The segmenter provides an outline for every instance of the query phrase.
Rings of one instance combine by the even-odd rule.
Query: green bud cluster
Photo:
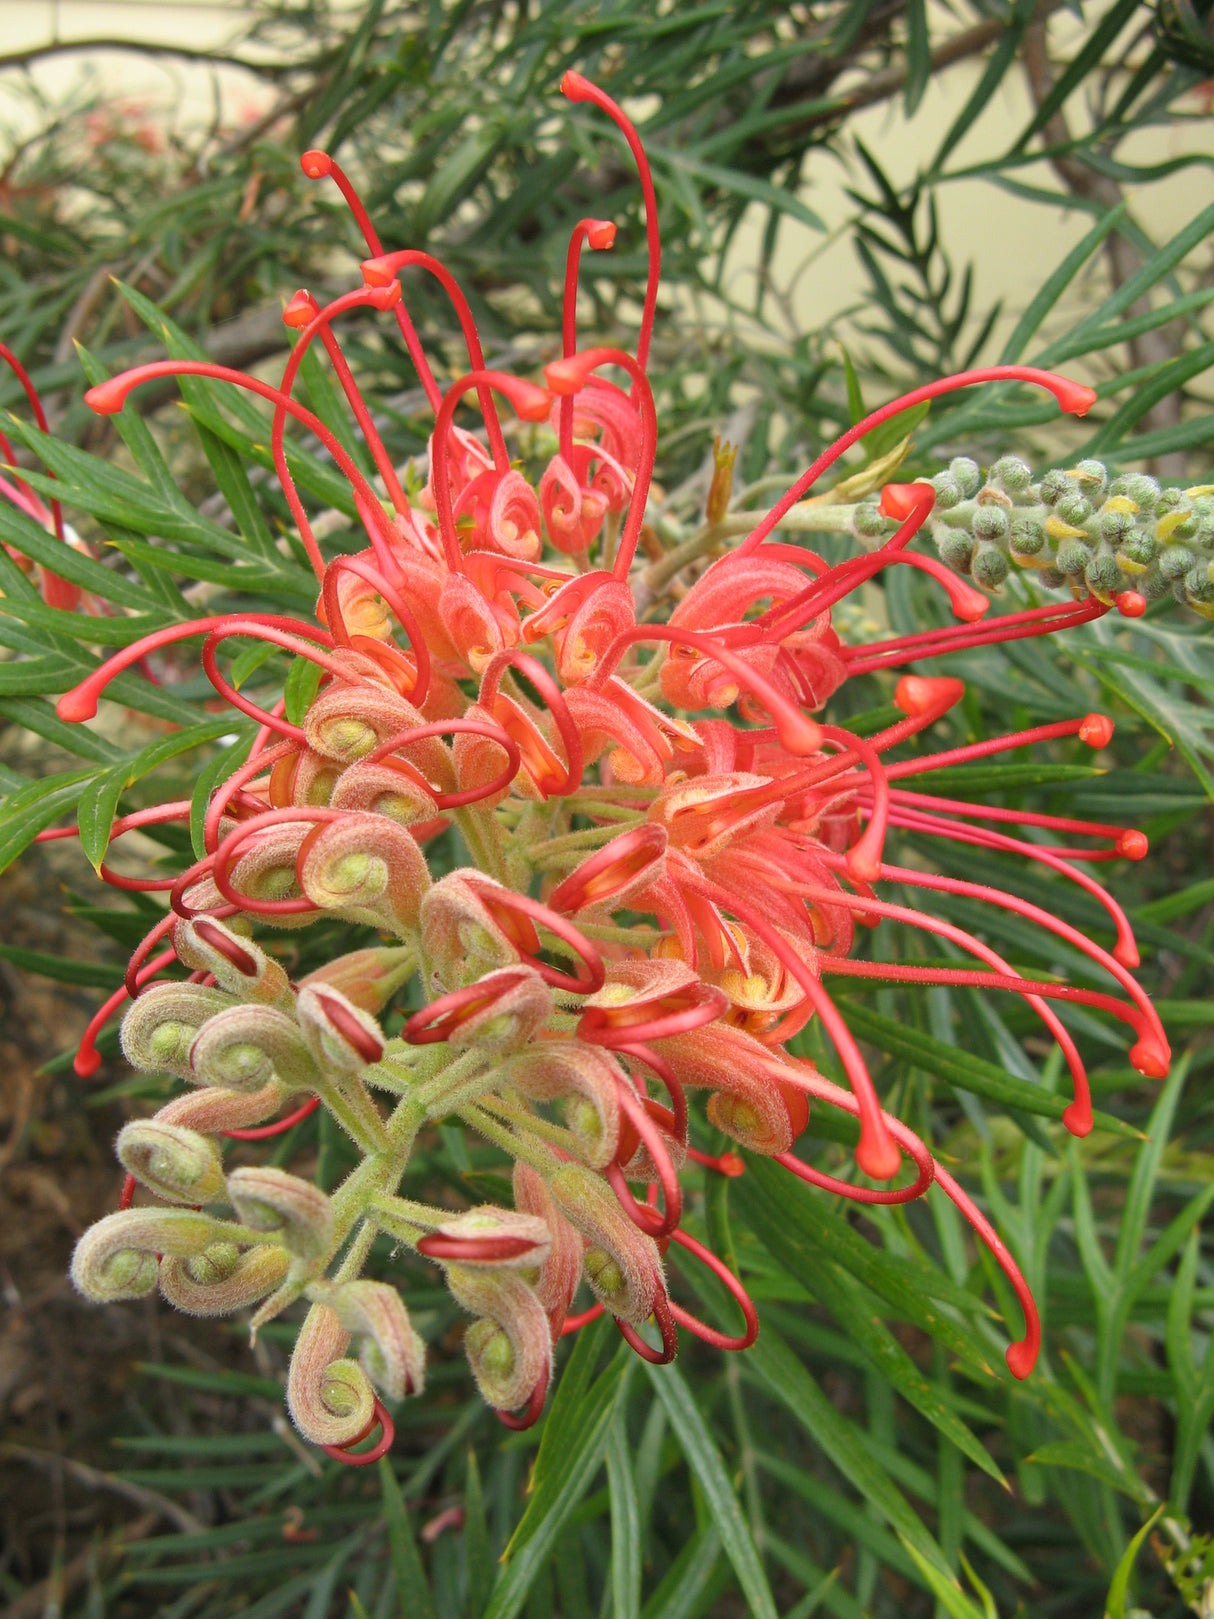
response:
[[[998,590],[1013,567],[1036,570],[1042,585],[1108,600],[1129,589],[1152,601],[1169,593],[1204,617],[1214,617],[1214,485],[1167,489],[1145,474],[1112,475],[1101,461],[1086,458],[1067,470],[1052,470],[1036,480],[1028,463],[1011,455],[1000,458],[984,473],[971,458],[957,457],[930,481],[937,497],[927,527],[943,561],[985,590]],[[882,516],[874,500],[857,507],[851,523],[857,538],[868,543],[893,531],[896,522]]]

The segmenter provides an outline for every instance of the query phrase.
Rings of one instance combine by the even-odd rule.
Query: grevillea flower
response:
[[[570,243],[561,355],[536,382],[487,367],[463,294],[444,267],[420,251],[385,252],[348,177],[322,152],[304,156],[305,172],[339,185],[367,242],[365,285],[323,307],[301,292],[285,308],[298,340],[280,387],[203,361],[155,361],[92,388],[88,404],[108,414],[151,377],[197,375],[250,390],[273,405],[272,456],[317,580],[313,619],[235,612],[177,624],[126,648],[58,702],[62,720],[87,721],[114,675],[173,642],[202,637],[201,663],[220,697],[258,727],[248,757],[210,797],[200,859],[174,878],[114,882],[166,894],[169,908],[132,957],[125,989],[98,1011],[76,1060],[81,1074],[96,1068],[95,1033],[130,995],[121,1037],[130,1062],[183,1080],[183,1094],[120,1135],[124,1204],[81,1239],[72,1275],[90,1298],[162,1293],[198,1314],[256,1304],[255,1327],[302,1298],[310,1305],[292,1360],[287,1402],[302,1433],[346,1461],[365,1462],[392,1442],[387,1400],[422,1393],[425,1352],[396,1289],[359,1276],[379,1232],[435,1264],[471,1322],[466,1351],[482,1393],[511,1425],[534,1421],[545,1402],[557,1337],[605,1310],[640,1355],[669,1361],[684,1329],[721,1348],[744,1349],[759,1331],[755,1307],[725,1264],[682,1229],[684,1164],[741,1174],[737,1152],[710,1158],[691,1144],[693,1092],[725,1136],[833,1195],[870,1204],[902,1204],[936,1185],[959,1208],[1015,1287],[1025,1324],[1006,1356],[1017,1378],[1030,1373],[1040,1340],[1037,1312],[1015,1262],[983,1215],[915,1133],[885,1110],[832,988],[837,978],[977,987],[1022,997],[1062,1049],[1074,1090],[1063,1121],[1078,1136],[1093,1128],[1087,1075],[1059,1008],[1075,1004],[1125,1025],[1133,1064],[1162,1077],[1170,1055],[1157,1015],[1130,973],[1138,958],[1126,917],[1089,872],[1090,864],[1147,852],[1136,830],[965,802],[923,790],[932,771],[1069,736],[1103,748],[1112,722],[1089,714],[944,752],[905,751],[964,696],[960,680],[905,674],[892,693],[897,719],[867,737],[829,721],[827,702],[850,677],[1142,608],[1120,577],[1067,567],[1073,598],[986,621],[982,592],[907,545],[927,522],[965,536],[966,554],[937,532],[943,558],[997,584],[986,545],[1032,551],[1038,503],[1087,533],[1098,506],[1003,460],[982,493],[959,462],[936,483],[887,487],[862,522],[869,549],[837,565],[771,536],[783,517],[854,441],[913,403],[992,379],[1018,380],[1052,393],[1063,410],[1082,416],[1095,396],[1081,384],[1027,367],[998,367],[939,380],[877,410],[830,447],[741,543],[698,575],[666,622],[638,616],[634,567],[658,437],[647,368],[660,254],[653,187],[633,125],[603,91],[570,73],[564,92],[607,113],[635,156],[645,197],[651,267],[637,351],[577,347],[575,316],[580,251],[610,248],[611,222],[583,220]],[[352,307],[394,317],[435,411],[427,484],[419,503],[408,500],[342,354],[333,326]],[[515,1206],[452,1212],[408,1197],[406,1178],[419,1131],[455,1116],[513,1159]],[[1082,951],[1110,982],[1104,990],[1029,979],[967,929],[887,896],[887,884],[997,906]],[[1076,883],[1105,908],[1109,949],[1021,897],[931,870],[932,840],[1018,855]],[[957,625],[849,647],[832,626],[831,607],[894,564],[923,569],[946,590]],[[280,1167],[225,1169],[221,1142],[277,1134],[319,1105],[329,1110],[363,1161],[331,1196]],[[282,446],[287,416],[315,433],[350,482],[367,546],[326,561],[292,482]],[[250,639],[316,666],[315,695],[301,718],[256,706],[220,668],[223,647]],[[408,315],[401,281],[416,270],[437,276],[453,301],[467,341],[470,369],[443,394]],[[317,337],[328,354],[383,483],[379,490],[292,390],[305,346]],[[330,916],[374,928],[383,939],[292,983],[260,941]],[[665,1262],[671,1246],[712,1268],[739,1306],[737,1331],[699,1321],[672,1297]],[[854,1174],[826,1175],[796,1155],[812,1107],[839,1109],[859,1120]],[[957,966],[912,965],[857,956],[856,930],[888,919],[948,942]],[[1137,483],[1103,500],[1099,531],[1133,571],[1142,550],[1133,514],[1166,503]],[[498,403],[555,434],[556,448],[534,486],[506,454]],[[424,844],[453,823],[470,863],[433,881]],[[812,1021],[847,1081],[833,1083],[788,1044]],[[187,803],[118,818],[113,832],[189,818]],[[897,866],[886,853],[891,828],[918,842],[923,859]],[[718,453],[713,520],[728,508],[731,461]],[[454,421],[472,392],[484,413],[485,441]],[[412,1007],[394,1038],[381,1020],[409,985]],[[132,1206],[136,1181],[170,1207]],[[580,1281],[596,1303],[570,1316]],[[1195,500],[1181,524],[1206,532]],[[154,980],[175,961],[191,979]]]

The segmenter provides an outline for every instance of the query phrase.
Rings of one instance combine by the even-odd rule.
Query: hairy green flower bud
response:
[[[1066,578],[1073,578],[1082,575],[1092,558],[1093,553],[1090,547],[1081,541],[1070,539],[1061,541],[1055,559],[1056,570]]]
[[[976,583],[984,589],[996,589],[1006,580],[1009,570],[1008,560],[1003,551],[993,544],[980,544],[975,553],[971,566],[972,575]]]
[[[333,1309],[324,1304],[313,1304],[297,1339],[291,1357],[287,1389],[288,1408],[298,1430],[311,1442],[322,1445],[339,1446],[353,1444],[367,1432],[374,1418],[374,1395],[366,1372],[356,1361],[342,1358],[352,1336]]]
[[[1173,582],[1181,578],[1196,566],[1197,559],[1192,551],[1184,546],[1176,545],[1163,547],[1159,554],[1158,565],[1161,576],[1168,582]]]
[[[214,1141],[205,1135],[154,1119],[129,1122],[119,1134],[116,1145],[117,1155],[124,1168],[153,1192],[171,1202],[202,1206],[220,1200],[225,1192],[222,1157]]]
[[[156,1288],[161,1255],[184,1257],[200,1254],[225,1235],[225,1223],[188,1209],[132,1208],[108,1215],[88,1229],[78,1242],[72,1257],[71,1278],[82,1295],[98,1303],[145,1296]]]
[[[255,1231],[275,1234],[290,1254],[307,1263],[319,1260],[327,1254],[333,1239],[333,1212],[328,1196],[311,1182],[272,1167],[241,1167],[228,1174],[226,1184],[227,1196],[239,1219],[245,1226]]]
[[[960,482],[949,472],[940,472],[931,479],[936,498],[936,508],[941,511],[949,510],[955,507],[965,498]]]
[[[1030,486],[1032,481],[1032,473],[1028,464],[1020,458],[1011,455],[1000,458],[991,468],[988,475],[990,480],[1001,484],[1004,489],[1013,494],[1025,492]]]
[[[142,1071],[170,1073],[183,1078],[193,1078],[190,1063],[190,1050],[199,1029],[213,1016],[234,1005],[232,997],[220,990],[189,983],[158,983],[146,988],[129,1007],[122,1022],[121,1039],[123,1052],[130,1065]]]
[[[424,1392],[426,1346],[413,1326],[399,1293],[387,1283],[365,1280],[340,1283],[321,1281],[309,1285],[308,1297],[332,1310],[345,1330],[359,1342],[359,1364],[373,1385],[389,1398],[397,1400]]]
[[[947,565],[962,573],[968,573],[975,544],[971,535],[963,531],[945,531],[938,539],[938,548],[941,556]]]
[[[1053,507],[1071,488],[1066,472],[1056,469],[1045,474],[1040,483],[1040,498],[1046,506]]]
[[[1046,535],[1044,526],[1038,518],[1025,515],[1018,515],[1012,519],[1010,530],[1010,544],[1012,552],[1018,556],[1035,557],[1043,550],[1046,542]]]
[[[969,498],[976,494],[982,482],[981,472],[977,463],[968,457],[956,457],[950,462],[948,471],[960,488],[965,497]]]
[[[1119,476],[1110,483],[1108,491],[1110,497],[1123,496],[1131,500],[1148,516],[1154,513],[1160,494],[1160,486],[1155,479],[1147,475],[1134,473]]]
[[[160,1266],[159,1283],[162,1296],[176,1308],[188,1314],[200,1316],[225,1316],[255,1303],[284,1281],[289,1267],[289,1256],[283,1248],[264,1245],[242,1250],[231,1242],[216,1243],[198,1254],[184,1258],[165,1257]]]
[[[1153,536],[1143,530],[1138,530],[1125,536],[1118,549],[1118,558],[1121,566],[1128,573],[1138,573],[1144,570],[1154,562],[1158,551],[1158,546]]]
[[[863,539],[882,537],[889,527],[889,520],[885,518],[876,502],[869,501],[860,503],[854,510],[852,518],[852,526],[857,537]]]
[[[1121,571],[1115,556],[1103,546],[1095,555],[1085,570],[1085,581],[1092,592],[1099,595],[1109,596],[1118,589],[1121,583]]]
[[[1062,521],[1073,527],[1080,527],[1092,515],[1093,509],[1091,502],[1076,490],[1069,490],[1056,501],[1057,514]]]
[[[1009,534],[1010,524],[1008,512],[998,505],[979,506],[974,516],[972,524],[972,532],[979,541],[994,542],[1002,540]]]
[[[1084,493],[1091,499],[1095,500],[1104,493],[1108,484],[1108,471],[1103,463],[1096,459],[1089,458],[1079,461],[1072,471],[1072,475],[1081,485]]]

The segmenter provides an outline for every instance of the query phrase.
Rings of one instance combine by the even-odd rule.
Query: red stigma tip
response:
[[[127,390],[121,377],[115,377],[89,389],[84,396],[86,404],[97,414],[111,415],[120,412],[124,406]]]
[[[1141,593],[1134,591],[1123,591],[1115,597],[1115,603],[1120,614],[1127,617],[1136,618],[1143,616],[1147,607],[1147,600]]]
[[[1125,832],[1119,837],[1115,845],[1116,853],[1126,858],[1137,860],[1144,858],[1149,848],[1149,841],[1146,835],[1141,831],[1132,829]]]
[[[1090,1103],[1077,1100],[1065,1108],[1062,1119],[1064,1126],[1072,1136],[1083,1138],[1090,1134],[1093,1127],[1093,1117]]]
[[[588,80],[575,70],[569,69],[562,78],[560,86],[561,93],[574,102],[580,102],[590,99],[588,92],[592,88]]]
[[[1162,1079],[1166,1077],[1170,1068],[1171,1052],[1167,1043],[1150,1034],[1145,1034],[1131,1049],[1129,1055],[1132,1066],[1147,1078]]]
[[[88,1048],[82,1047],[76,1054],[73,1060],[73,1070],[79,1078],[89,1078],[98,1071],[102,1064],[102,1057],[91,1044]]]
[[[1019,1380],[1024,1380],[1032,1373],[1036,1360],[1036,1353],[1029,1344],[1017,1342],[1009,1346],[1005,1353],[1006,1362],[1012,1375]]]
[[[931,485],[927,483],[889,484],[882,489],[879,508],[884,516],[899,520],[907,519],[920,505],[925,504],[925,494],[934,503],[935,495]]]
[[[591,248],[595,250],[604,250],[609,249],[613,246],[616,234],[616,225],[609,221],[594,221],[588,226],[586,239]]]
[[[285,305],[282,317],[285,325],[293,329],[305,327],[318,312],[317,302],[306,289],[299,289]]]
[[[917,717],[940,706],[942,711],[953,706],[965,695],[964,681],[950,677],[934,677],[904,676],[898,682],[894,696],[894,704],[909,717]]]
[[[1106,716],[1090,713],[1083,721],[1078,732],[1080,740],[1093,749],[1106,747],[1114,734],[1114,722]]]
[[[360,268],[365,284],[372,287],[386,287],[394,277],[390,265],[390,255],[382,255],[362,261]]]
[[[1097,393],[1089,387],[1073,382],[1068,379],[1060,379],[1056,396],[1063,411],[1082,418],[1097,401]]]
[[[97,701],[82,688],[78,688],[61,696],[56,704],[56,713],[60,719],[68,723],[80,723],[96,716],[97,710]]]
[[[890,1180],[897,1174],[901,1163],[901,1154],[893,1141],[886,1137],[884,1145],[866,1138],[863,1132],[855,1153],[856,1163],[863,1173],[873,1180]]]
[[[715,1166],[719,1172],[729,1178],[739,1178],[745,1171],[745,1162],[738,1154],[727,1151],[719,1156]]]
[[[311,149],[302,154],[300,161],[302,171],[308,178],[315,179],[323,178],[331,172],[332,166],[332,161],[328,154],[318,149]]]

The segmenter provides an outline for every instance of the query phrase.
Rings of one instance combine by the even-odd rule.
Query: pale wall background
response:
[[[975,310],[1003,298],[1008,328],[1046,275],[1088,226],[1090,216],[1042,208],[1007,195],[981,181],[958,181],[944,188],[940,196],[941,225],[957,259],[975,260]],[[202,49],[221,48],[239,28],[244,8],[230,0],[0,0],[0,56],[58,41],[129,39]],[[34,83],[54,98],[86,77],[119,98],[164,108],[185,126],[212,121],[218,100],[226,122],[253,118],[268,107],[270,92],[255,76],[236,67],[213,68],[167,56],[156,60],[111,49],[69,52],[42,59],[29,69]],[[810,330],[852,303],[859,271],[843,227],[854,211],[845,186],[865,177],[848,175],[840,162],[825,152],[815,157],[805,179],[805,199],[833,231],[828,238],[787,220],[782,228],[775,265],[776,285],[791,289],[789,304],[796,327]],[[928,160],[982,71],[979,62],[961,62],[945,70],[931,83],[912,125],[902,115],[900,98],[861,112],[848,125],[877,155],[897,184],[905,182]],[[1147,188],[1131,201],[1141,222],[1158,240],[1167,237],[1214,198],[1214,173],[1194,169]],[[1023,78],[1013,72],[951,160],[954,167],[977,163],[1003,149],[1031,114]],[[30,107],[19,94],[20,73],[0,68],[0,148],[29,125]],[[1131,161],[1158,162],[1193,145],[1193,127],[1150,131],[1122,151]],[[745,231],[729,257],[728,273],[739,294],[752,282],[758,230]],[[1062,46],[1080,25],[1063,12],[1052,21],[1053,38]],[[1021,172],[1030,183],[1058,189],[1051,171],[1044,165]],[[1074,127],[1081,127],[1085,108],[1075,97],[1065,110]],[[1096,293],[1077,284],[1070,294],[1073,308]],[[940,9],[934,23],[948,32],[956,21]]]

